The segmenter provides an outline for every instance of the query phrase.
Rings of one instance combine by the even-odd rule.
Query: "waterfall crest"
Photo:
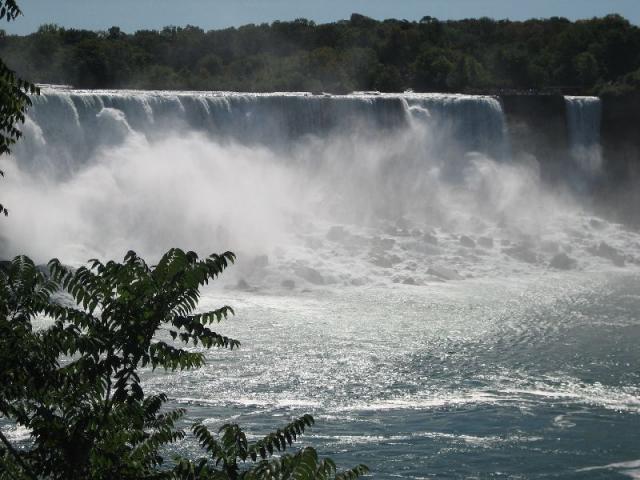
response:
[[[250,94],[205,92],[86,91],[45,88],[42,95],[34,98],[34,105],[29,114],[30,124],[25,127],[29,133],[15,154],[27,163],[42,155],[58,157],[57,168],[67,170],[82,164],[100,147],[118,145],[130,131],[141,134],[151,141],[166,137],[167,132],[202,132],[219,142],[235,141],[247,145],[265,145],[278,148],[289,148],[291,142],[307,136],[326,137],[330,134],[368,132],[375,135],[406,130],[410,122],[437,133],[432,135],[429,152],[449,160],[473,151],[501,160],[508,156],[504,117],[499,101],[493,97],[437,94],[378,94],[362,93],[340,96],[299,93]],[[42,151],[42,139],[46,145],[46,152]]]

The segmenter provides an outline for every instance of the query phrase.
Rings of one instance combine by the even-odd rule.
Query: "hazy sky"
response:
[[[319,23],[348,18],[353,11],[377,18],[400,18],[416,20],[428,15],[443,19],[454,19],[485,16],[496,18],[525,19],[535,17],[563,16],[572,19],[600,16],[610,13],[622,14],[635,24],[640,24],[640,0],[20,0],[24,15],[14,23],[0,26],[13,33],[30,33],[43,23],[54,23],[68,27],[95,29],[105,29],[116,24],[126,31],[132,31],[143,28],[159,28],[163,26],[192,24],[208,29],[305,17]]]

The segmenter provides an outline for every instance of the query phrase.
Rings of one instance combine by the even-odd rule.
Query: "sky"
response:
[[[379,19],[392,18],[417,20],[427,15],[444,20],[487,16],[497,19],[509,19],[518,20],[556,16],[566,17],[572,20],[615,13],[623,15],[636,25],[640,24],[640,0],[18,0],[25,15],[15,22],[0,26],[10,33],[26,34],[35,31],[41,24],[52,23],[67,27],[103,30],[116,25],[129,32],[141,29],[156,29],[169,25],[183,26],[189,24],[198,26],[206,30],[279,20],[290,20],[303,17],[321,23],[345,19],[355,12]]]

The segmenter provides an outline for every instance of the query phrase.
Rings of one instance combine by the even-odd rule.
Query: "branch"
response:
[[[0,439],[2,442],[13,456],[24,471],[27,475],[29,477],[33,480],[38,480],[38,478],[30,469],[26,463],[22,459],[19,453],[11,444],[2,432],[0,430]]]

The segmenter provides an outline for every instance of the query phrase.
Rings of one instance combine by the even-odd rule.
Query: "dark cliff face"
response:
[[[606,175],[607,181],[599,196],[610,210],[618,215],[620,220],[640,226],[640,93],[620,96],[605,96],[602,100],[603,104],[602,115],[601,140]]]
[[[534,156],[540,164],[541,174],[544,181],[551,184],[556,184],[562,181],[564,172],[566,168],[569,149],[568,133],[566,119],[566,109],[564,97],[557,95],[503,95],[501,100],[506,118],[508,134],[514,158],[522,158],[528,156]]]
[[[601,140],[603,164],[602,180],[593,186],[592,196],[595,204],[606,213],[623,222],[640,226],[640,138],[640,94],[602,97]],[[505,95],[500,97],[506,118],[508,133],[514,158],[519,159],[534,156],[539,163],[542,178],[548,185],[562,186],[571,175],[570,147],[566,103],[562,95]]]
[[[603,98],[601,137],[603,151],[610,180],[617,182],[625,182],[632,178],[636,179],[640,173],[640,94],[636,94]]]

